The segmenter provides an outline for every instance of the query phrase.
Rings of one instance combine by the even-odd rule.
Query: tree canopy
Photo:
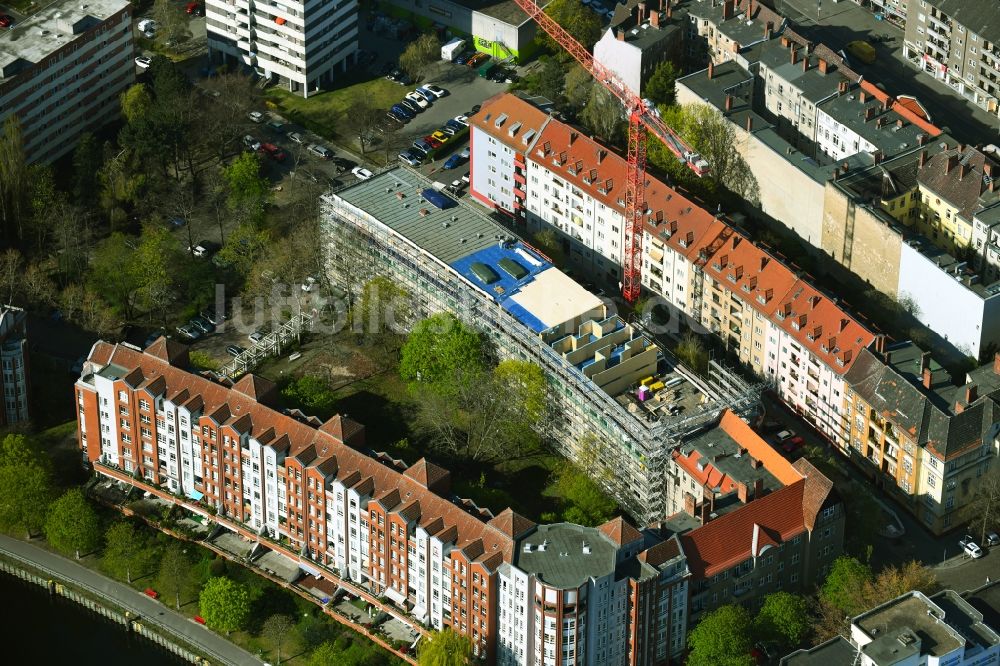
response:
[[[30,535],[41,530],[45,523],[45,515],[52,498],[53,491],[48,464],[30,445],[27,438],[20,434],[7,434],[0,443],[0,531],[20,531]]]
[[[97,548],[100,542],[100,523],[97,513],[80,488],[72,488],[51,504],[45,523],[45,536],[49,543],[59,551],[68,554],[73,552],[78,560],[82,552],[90,551]]]
[[[588,473],[572,464],[564,464],[558,473],[554,487],[558,495],[562,497],[565,504],[562,516],[563,520],[587,526],[597,526],[611,519],[619,507],[591,477]]]
[[[451,313],[438,313],[417,323],[412,330],[401,350],[400,374],[404,380],[447,394],[454,393],[457,383],[470,375],[482,371],[484,367],[484,343],[480,334],[460,321]]]
[[[244,586],[226,577],[215,577],[208,580],[200,593],[199,602],[200,613],[209,627],[228,634],[243,628],[250,616],[251,604],[249,592]]]
[[[434,33],[422,33],[416,40],[409,43],[399,58],[399,64],[401,69],[412,78],[417,79],[424,73],[429,65],[440,59],[441,49],[440,43]]]
[[[785,647],[790,648],[799,645],[806,635],[810,627],[810,618],[808,604],[803,597],[782,591],[767,595],[754,623],[757,634],[771,640],[777,641]]]
[[[867,603],[865,599],[865,589],[871,584],[873,577],[870,567],[853,557],[845,556],[840,556],[834,562],[818,594],[821,600],[830,604],[846,615],[854,616],[867,609]]]
[[[596,13],[591,10],[579,0],[554,0],[544,9],[546,13],[578,42],[590,51],[600,37],[602,30],[601,22]],[[539,30],[541,41],[552,51],[558,54],[563,59],[567,60],[572,57],[563,50],[562,46],[546,34]]]
[[[682,72],[670,61],[663,61],[658,65],[646,82],[643,93],[644,97],[659,105],[671,106],[675,99],[675,82]]]
[[[103,567],[116,577],[123,578],[131,585],[133,573],[147,564],[150,554],[143,535],[136,529],[134,525],[126,520],[119,520],[112,524],[105,533],[105,545],[102,560]]]
[[[725,605],[705,615],[688,635],[689,656],[686,662],[687,666],[753,666],[754,661],[751,655],[751,619],[749,613],[740,605]]]
[[[169,544],[163,552],[157,574],[157,583],[164,592],[174,596],[175,608],[180,609],[180,595],[188,587],[191,580],[192,565],[186,554],[182,545],[176,541]]]
[[[420,666],[467,666],[472,663],[472,646],[470,640],[448,628],[435,632],[428,636],[419,644],[418,653],[418,662]]]

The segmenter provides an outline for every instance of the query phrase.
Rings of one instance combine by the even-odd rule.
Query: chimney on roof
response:
[[[789,47],[791,43],[788,37],[784,36],[782,36],[780,42],[782,47],[787,48]]]
[[[803,62],[803,72],[807,72],[809,69],[809,58],[808,54],[804,57]]]
[[[970,168],[967,164],[961,164],[959,170],[959,181],[963,180],[968,173]]]
[[[625,41],[625,30],[621,28],[618,28],[616,32],[617,39],[620,41]]]
[[[732,45],[732,50],[734,53],[738,53],[740,49],[740,45],[739,42],[734,41]]]
[[[714,75],[714,63],[711,61],[708,63],[707,74],[708,79],[712,79]]]
[[[644,21],[645,15],[645,5],[641,2],[636,6],[637,12],[637,23],[640,24]]]
[[[711,519],[710,515],[712,511],[711,507],[707,503],[703,502],[700,508],[700,518],[703,525],[708,523]]]
[[[927,389],[931,389],[932,383],[932,372],[929,367],[922,370],[922,382],[923,386]]]
[[[763,494],[763,486],[764,484],[763,479],[756,479],[754,482],[753,495],[754,499],[759,499]]]
[[[764,28],[764,39],[768,41],[771,37],[773,29],[773,21],[767,21]]]
[[[956,401],[954,409],[954,412],[956,415],[961,413],[964,412],[966,405],[965,405],[960,401]]]
[[[898,118],[896,122],[896,126],[901,129],[904,125],[905,124],[903,118]]]
[[[867,122],[874,118],[876,113],[876,107],[866,107],[864,114],[864,118],[865,122]]]
[[[946,162],[945,175],[949,174],[952,169],[957,165],[958,161],[958,155],[951,155],[947,158]]]
[[[1000,375],[1000,352],[996,352],[994,358],[993,370],[995,374]]]
[[[748,19],[752,19],[753,17],[753,0],[748,0],[748,3],[746,17]]]
[[[840,332],[843,332],[850,323],[850,321],[847,317],[841,319],[840,326]]]
[[[978,399],[978,385],[974,384],[969,384],[966,388],[966,402],[969,406]]]
[[[887,111],[890,109],[891,103],[890,99],[887,95],[882,101],[882,105],[883,111]]]
[[[573,145],[578,135],[578,133],[574,131],[571,131],[569,137],[569,145]]]
[[[989,161],[985,161],[983,167],[983,171],[986,176],[992,177],[993,165]]]
[[[658,28],[660,27],[660,13],[653,11],[649,16],[651,26]]]
[[[746,484],[741,482],[736,483],[737,497],[740,503],[745,504],[749,501],[749,490]]]
[[[828,64],[827,60],[823,58],[818,58],[818,68],[821,74],[827,74],[828,70]]]
[[[922,372],[930,367],[931,353],[926,351],[921,354],[920,363],[920,368]]]
[[[866,103],[867,99],[867,94],[865,90],[861,90],[859,93],[859,100],[862,104]]]
[[[726,96],[725,105],[725,110],[728,112],[732,110],[733,103],[733,99],[732,95],[727,94]]]
[[[845,94],[848,90],[849,84],[847,80],[843,80],[838,83],[838,93],[841,95]]]
[[[760,266],[759,270],[762,272],[767,265],[769,261],[769,260],[767,256],[762,256],[760,260]]]
[[[798,56],[797,49],[793,46],[790,50],[790,61],[792,65],[797,64],[798,60]]]
[[[603,149],[598,149],[597,154],[597,162],[598,164],[602,163],[603,160],[607,154],[607,151]]]
[[[886,335],[880,333],[875,336],[874,343],[874,350],[876,354],[883,355],[885,352],[886,339]]]
[[[961,154],[965,152],[966,145],[962,143],[961,143],[959,144],[958,145],[958,153]]]
[[[752,132],[753,126],[753,120],[752,116],[748,115],[747,114],[746,123],[746,130],[748,133]]]
[[[724,0],[723,5],[722,19],[727,20],[732,17],[733,13],[734,5],[734,0]]]
[[[672,8],[673,7],[668,4],[665,11],[665,18],[668,22],[672,17]]]
[[[761,466],[761,462],[759,459],[751,457],[750,462],[750,464],[753,469],[757,469]]]
[[[925,166],[927,158],[927,151],[925,150],[920,151],[918,166],[921,168]]]
[[[921,146],[925,144],[928,138],[927,134],[923,133],[922,133],[917,136],[918,145],[920,145]]]

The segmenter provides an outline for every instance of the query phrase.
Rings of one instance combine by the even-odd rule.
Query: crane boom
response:
[[[647,137],[649,133],[655,135],[674,155],[700,176],[707,174],[710,166],[671,128],[661,120],[655,106],[647,102],[622,82],[616,74],[595,60],[592,54],[540,7],[535,0],[514,0],[516,4],[600,83],[622,103],[629,122],[627,172],[625,187],[625,224],[622,291],[624,299],[633,304],[638,298],[641,290],[642,241],[643,233],[642,217],[646,209],[644,198]]]

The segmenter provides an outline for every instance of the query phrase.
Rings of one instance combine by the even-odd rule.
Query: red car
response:
[[[279,162],[283,162],[286,158],[285,152],[279,147],[270,143],[261,143],[261,149],[273,159]]]
[[[783,450],[787,453],[791,453],[799,448],[804,445],[805,441],[802,436],[796,436],[785,442],[782,446]]]
[[[0,27],[7,28],[11,27],[14,21],[12,17],[9,15],[4,14],[0,14]]]
[[[186,13],[194,16],[198,16],[202,15],[203,11],[200,2],[189,2],[185,8]]]
[[[423,140],[429,144],[434,149],[440,148],[444,144],[439,140],[430,135],[423,137]]]

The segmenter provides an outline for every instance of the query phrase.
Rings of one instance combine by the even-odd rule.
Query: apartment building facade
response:
[[[969,518],[968,507],[975,495],[976,481],[997,465],[1000,452],[997,423],[1000,419],[1000,362],[987,364],[959,378],[953,378],[924,352],[911,343],[901,343],[879,352],[867,349],[848,375],[851,428],[850,449],[845,452],[881,486],[890,491],[935,534],[943,533]]]
[[[990,3],[955,0],[910,0],[906,15],[903,54],[911,64],[948,85],[959,95],[991,113],[1000,113],[1000,43],[1000,18]]]
[[[613,73],[636,95],[642,94],[646,82],[660,64],[667,61],[679,63],[685,58],[684,47],[685,35],[688,30],[687,15],[683,4],[677,9],[666,0],[660,0],[659,6],[650,6],[645,0],[641,0],[628,13],[617,11],[608,28],[594,46],[594,61]]]
[[[66,1],[52,2],[13,27],[0,32],[0,124],[13,114],[20,121],[25,153],[29,162],[51,162],[72,151],[83,133],[95,131],[119,117],[119,96],[135,81],[134,49],[131,4],[121,0],[96,0],[83,5]]]
[[[27,322],[27,313],[21,309],[10,305],[0,307],[0,370],[2,374],[0,378],[0,392],[3,396],[3,408],[0,412],[0,426],[11,426],[28,421],[30,417],[29,404],[30,385]]]
[[[333,3],[322,0],[283,0],[279,2],[256,2],[252,0],[207,0],[205,7],[207,37],[210,56],[215,62],[250,66],[263,78],[276,80],[282,87],[306,97],[328,85],[355,63],[359,33],[357,0],[339,0]]]

